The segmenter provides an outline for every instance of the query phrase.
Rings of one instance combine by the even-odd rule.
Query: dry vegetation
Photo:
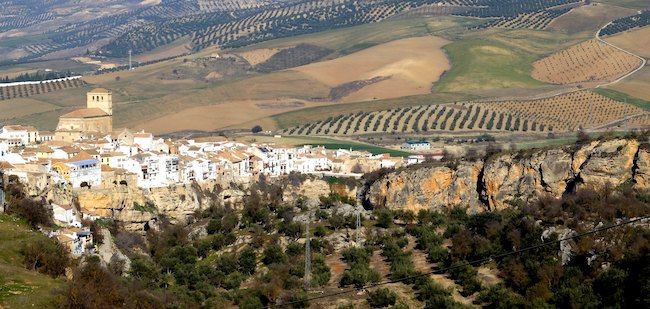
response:
[[[631,9],[608,5],[600,4],[584,5],[573,9],[569,12],[555,19],[548,25],[548,29],[550,30],[573,34],[586,31],[594,32],[607,23],[615,19],[631,15],[636,13],[636,11]]]
[[[650,101],[650,87],[647,85],[650,85],[650,67],[646,67],[641,70],[633,75],[614,85],[609,87],[618,91],[623,92],[634,97]]]
[[[367,80],[377,77],[390,77],[390,78],[365,87],[342,99],[346,102],[360,101],[429,93],[433,82],[437,81],[443,73],[451,67],[441,47],[448,41],[436,37],[430,36],[398,40],[366,49],[350,55],[332,60],[312,64],[297,68],[297,70],[333,88],[343,84],[361,80]]]
[[[351,135],[377,133],[400,133],[484,131],[551,132],[567,132],[579,129],[603,126],[626,119],[624,117],[646,114],[643,109],[616,101],[592,92],[582,91],[554,97],[529,101],[469,102],[407,107],[371,112],[358,112],[354,114],[342,115],[311,123],[283,130],[282,133],[293,135]]]
[[[532,75],[535,79],[555,84],[576,84],[593,82],[612,81],[639,67],[643,61],[629,54],[608,45],[597,40],[590,40],[560,51],[553,54],[534,63]]]
[[[268,60],[282,49],[276,48],[263,48],[261,49],[257,49],[249,51],[240,52],[238,55],[245,59],[251,66],[255,66]]]
[[[605,40],[608,42],[614,44],[614,45],[638,55],[646,58],[650,58],[650,26],[648,26],[643,28],[626,32],[609,37]]]

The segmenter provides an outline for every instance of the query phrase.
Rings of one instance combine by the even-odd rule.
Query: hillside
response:
[[[4,308],[24,308],[31,307],[46,308],[51,306],[50,302],[53,298],[52,291],[63,286],[65,279],[52,279],[50,276],[26,269],[23,263],[23,257],[19,250],[26,244],[31,243],[41,239],[47,239],[47,237],[39,232],[33,230],[22,221],[12,216],[0,214],[0,305]]]
[[[45,54],[34,55],[33,62],[0,67],[0,74],[14,75],[44,66],[59,69],[76,63],[77,69],[90,73],[93,66],[125,63],[122,55],[111,56],[111,52],[133,50],[136,59],[152,61],[129,71],[122,66],[95,75],[85,74],[82,84],[2,90],[3,98],[12,99],[0,104],[0,122],[29,124],[45,130],[53,130],[59,116],[83,105],[83,92],[95,87],[112,89],[115,99],[115,126],[149,130],[154,133],[199,132],[249,129],[258,124],[270,130],[291,128],[300,120],[311,123],[340,115],[474,100],[524,102],[608,83],[638,68],[640,59],[592,38],[599,26],[637,13],[626,4],[586,5],[579,1],[546,0],[515,7],[505,7],[502,0],[437,2],[421,1],[398,2],[390,0],[360,3],[343,1],[336,5],[326,1],[231,1],[227,2],[176,0],[146,2],[127,13],[112,13],[96,20],[80,22],[54,31],[61,40],[76,44],[100,38],[101,43],[79,62],[68,60],[46,60]],[[642,70],[613,86],[636,97],[643,98],[635,79],[644,85]],[[607,38],[643,55],[643,51],[625,43],[644,36],[641,29]],[[27,41],[16,39],[0,39],[0,43],[18,49]],[[544,126],[574,130],[575,124],[559,124],[554,120]],[[33,37],[45,45],[53,38]],[[583,21],[572,25],[572,16]],[[303,23],[298,28],[292,18]],[[181,55],[167,52],[184,50]],[[629,81],[636,86],[624,86]]]

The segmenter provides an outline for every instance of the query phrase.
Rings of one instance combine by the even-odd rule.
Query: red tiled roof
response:
[[[99,108],[85,108],[83,109],[79,109],[63,115],[59,118],[88,118],[105,116],[109,116],[105,111]]]

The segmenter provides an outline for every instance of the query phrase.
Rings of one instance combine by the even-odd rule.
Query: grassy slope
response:
[[[459,92],[495,88],[518,88],[540,86],[544,84],[531,78],[530,73],[532,69],[531,63],[537,58],[520,50],[510,49],[502,44],[475,39],[453,42],[444,47],[452,63],[452,68],[440,82],[435,87],[435,91]]]
[[[539,31],[523,29],[486,29],[463,34],[461,39],[444,47],[448,54],[452,63],[452,70],[436,85],[435,90],[440,91],[475,93],[480,90],[510,88],[533,88],[546,85],[530,77],[533,62],[558,50],[572,45],[589,38],[589,34],[583,33],[571,35],[548,31]]]
[[[624,102],[650,111],[650,101],[648,101],[631,96],[625,93],[610,89],[599,88],[594,90],[594,92],[598,93],[604,96],[608,97],[617,101]]]
[[[7,308],[46,308],[52,297],[51,291],[62,286],[64,279],[52,279],[51,277],[25,269],[22,263],[22,257],[19,252],[22,244],[40,238],[45,238],[46,236],[38,232],[32,230],[26,225],[13,217],[4,214],[0,214],[0,307]]]

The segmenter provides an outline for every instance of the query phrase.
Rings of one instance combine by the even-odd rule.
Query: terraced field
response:
[[[594,39],[570,47],[555,53],[534,63],[532,75],[534,79],[554,84],[576,84],[594,82],[612,81],[632,71],[640,66],[642,62],[639,58]]]
[[[639,12],[635,15],[630,16],[614,20],[601,30],[599,33],[600,36],[606,36],[615,34],[626,31],[632,29],[638,28],[650,25],[650,10],[645,10]]]
[[[622,103],[589,91],[582,91],[549,98],[527,101],[470,102],[415,106],[371,112],[358,112],[354,114],[341,115],[312,123],[283,130],[279,133],[293,135],[351,135],[381,133],[463,132],[487,131],[492,132],[568,132],[583,128],[603,126],[629,117],[646,114],[645,110],[634,106]]]
[[[509,17],[496,20],[483,25],[480,27],[491,27],[511,29],[526,29],[541,30],[546,29],[551,22],[560,16],[568,12],[573,8],[570,7],[550,10],[543,10],[527,13],[523,13],[513,17]]]
[[[73,79],[71,80],[59,80],[51,82],[44,82],[37,84],[29,84],[0,87],[0,100],[8,100],[16,98],[26,97],[39,94],[47,93],[60,90],[83,87],[87,84],[82,79]]]

